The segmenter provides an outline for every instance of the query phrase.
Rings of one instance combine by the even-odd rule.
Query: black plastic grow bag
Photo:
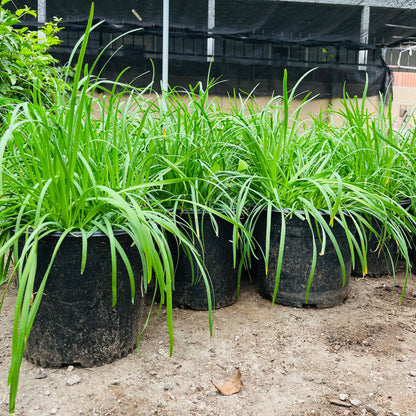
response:
[[[195,227],[194,213],[190,211],[179,215],[182,230],[194,243],[195,247],[200,255],[208,276],[208,281],[214,308],[220,308],[231,305],[237,300],[238,282],[238,269],[234,268],[232,243],[233,235],[233,224],[215,215],[215,220],[218,226],[218,235],[213,227],[210,216],[202,211],[198,211],[197,215],[200,231],[200,239],[197,239],[193,231]],[[208,302],[206,285],[194,259],[191,261],[182,247],[178,245],[172,236],[169,241],[171,251],[175,264],[175,273],[173,299],[174,306],[202,310],[208,310]],[[192,267],[194,271],[193,276]]]
[[[332,230],[340,249],[345,266],[346,273],[344,285],[342,270],[334,246],[327,236],[325,253],[321,256],[319,253],[321,246],[316,230],[314,237],[318,252],[315,270],[307,301],[306,300],[308,281],[312,265],[313,253],[313,236],[308,222],[294,215],[286,220],[286,232],[282,265],[276,300],[279,304],[298,307],[304,306],[321,308],[334,306],[342,303],[347,298],[351,271],[351,253],[344,228],[335,221]],[[263,259],[258,260],[257,275],[260,293],[265,297],[272,298],[275,291],[276,275],[280,245],[282,215],[280,211],[273,211],[272,216],[270,236],[270,250],[267,276],[265,270],[265,263]],[[267,212],[263,211],[256,222],[255,237],[260,247],[264,250],[266,242],[266,234]]]
[[[58,367],[70,364],[79,364],[84,367],[104,364],[126,355],[134,349],[140,329],[140,322],[143,309],[143,287],[142,266],[137,248],[133,246],[131,238],[123,232],[116,232],[115,236],[125,251],[131,263],[135,280],[135,289],[134,304],[132,300],[130,280],[124,263],[117,253],[117,304],[112,308],[112,271],[109,239],[103,233],[95,233],[88,240],[87,262],[84,273],[80,274],[81,268],[82,238],[80,234],[66,236],[59,249],[46,284],[42,299],[27,342],[25,356],[30,362],[43,367]],[[39,286],[61,233],[53,233],[39,240],[37,256],[37,271],[35,279],[35,288]],[[21,251],[23,242],[21,238],[19,243]]]

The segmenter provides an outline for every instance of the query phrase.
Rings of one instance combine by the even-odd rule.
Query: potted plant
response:
[[[349,181],[362,183],[364,187],[372,189],[377,193],[386,195],[397,201],[403,209],[409,210],[414,194],[412,187],[415,175],[415,166],[413,153],[414,139],[408,131],[407,120],[397,126],[394,121],[392,113],[391,100],[386,104],[384,98],[380,96],[379,103],[370,105],[366,95],[366,87],[360,102],[357,97],[351,98],[345,93],[341,103],[341,108],[336,112],[340,119],[341,126],[333,129],[333,138],[338,142],[337,149],[338,168]],[[370,230],[366,247],[366,268],[362,269],[358,263],[353,273],[367,275],[373,277],[395,273],[395,266],[399,257],[399,253],[395,239],[387,234],[383,223],[373,217],[372,224],[374,231]],[[410,248],[411,235],[407,235],[408,240],[408,247]]]
[[[166,235],[171,233],[195,258],[196,265],[205,273],[196,250],[155,196],[162,183],[153,178],[147,166],[143,140],[132,141],[132,137],[143,137],[138,131],[145,123],[132,123],[133,118],[145,119],[148,113],[142,110],[146,104],[139,92],[121,84],[120,77],[112,83],[91,77],[97,61],[89,68],[82,64],[90,31],[94,29],[92,6],[85,34],[77,44],[80,48],[69,97],[58,82],[54,102],[44,105],[40,94],[36,96],[33,103],[25,102],[16,106],[0,139],[0,230],[0,253],[3,269],[2,283],[6,291],[12,280],[12,274],[5,278],[12,255],[18,278],[18,289],[13,330],[12,360],[9,374],[10,394],[9,409],[14,413],[20,366],[25,350],[32,361],[45,365],[69,364],[68,359],[88,365],[106,362],[123,355],[134,348],[141,328],[139,324],[143,292],[151,280],[155,280],[162,305],[166,304],[169,337],[172,351],[173,334],[172,323],[172,291],[174,266]],[[75,352],[62,352],[66,345],[58,345],[61,335],[54,334],[60,325],[67,325],[66,330],[75,341],[86,344],[77,346],[62,335],[62,342],[72,346]],[[79,352],[84,349],[89,351],[80,358]]]
[[[230,194],[230,184],[224,172],[232,169],[239,170],[239,160],[234,149],[227,140],[222,123],[224,119],[223,110],[209,98],[209,91],[215,81],[210,81],[205,90],[199,85],[187,91],[175,89],[163,96],[163,103],[159,104],[160,113],[158,119],[153,121],[153,137],[149,144],[149,163],[159,180],[168,181],[159,191],[159,199],[167,209],[170,209],[179,227],[193,242],[203,261],[207,275],[205,279],[186,252],[186,248],[172,234],[169,239],[175,266],[173,301],[176,306],[202,310],[228,306],[235,302],[238,296],[241,271],[241,265],[238,250],[238,235],[242,227],[239,220],[240,212]]]
[[[283,96],[274,98],[264,110],[260,111],[245,108],[234,113],[237,134],[243,142],[243,147],[247,150],[248,180],[241,176],[244,181],[246,201],[252,208],[246,226],[258,242],[258,277],[262,293],[280,303],[290,305],[323,307],[336,305],[343,301],[347,295],[351,266],[359,262],[365,265],[366,259],[367,230],[375,231],[370,218],[376,218],[383,224],[386,234],[392,236],[406,259],[409,272],[409,262],[405,234],[412,226],[411,219],[395,200],[386,194],[376,192],[376,187],[350,181],[338,164],[337,146],[335,138],[316,129],[315,123],[306,123],[299,120],[300,111],[310,97],[305,97],[290,116],[289,110],[301,79],[291,92],[287,92],[285,76]]]

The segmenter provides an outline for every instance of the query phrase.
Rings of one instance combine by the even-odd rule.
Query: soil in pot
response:
[[[343,284],[343,275],[334,246],[328,236],[324,255],[318,255],[313,279],[310,289],[307,304],[306,299],[307,287],[313,259],[313,238],[308,222],[293,215],[291,218],[286,218],[286,233],[282,266],[276,299],[277,304],[298,307],[309,307],[324,308],[339,305],[347,298],[351,271],[351,253],[343,227],[335,222],[332,231],[337,241],[345,263],[346,277],[345,284]],[[270,235],[270,250],[268,266],[268,275],[266,276],[264,261],[260,260],[257,264],[257,277],[260,294],[267,298],[273,298],[276,280],[276,275],[278,260],[282,216],[280,211],[273,211]],[[266,243],[266,230],[267,214],[265,210],[260,216],[256,224],[255,235],[260,247],[264,248]],[[315,242],[319,253],[321,243],[315,233]]]
[[[70,364],[78,364],[84,367],[89,367],[111,362],[126,355],[135,348],[141,326],[141,318],[144,304],[142,268],[137,248],[133,246],[130,237],[124,233],[115,233],[116,237],[128,256],[134,273],[136,289],[132,304],[130,282],[126,268],[122,260],[117,257],[117,304],[112,308],[112,270],[109,239],[101,233],[96,233],[88,239],[87,263],[83,274],[80,273],[81,267],[82,239],[78,236],[67,236],[59,249],[46,284],[42,300],[27,342],[25,356],[30,362],[43,367],[59,367]],[[48,266],[59,235],[54,233],[39,241],[38,252],[38,265],[35,286],[39,284]]]
[[[232,240],[233,236],[233,225],[229,222],[216,216],[215,220],[218,226],[218,235],[215,231],[209,215],[199,210],[197,214],[200,231],[200,241],[193,237],[196,249],[200,253],[207,272],[213,305],[214,308],[221,308],[231,305],[237,300],[238,286],[238,269],[234,268]],[[208,310],[208,305],[206,285],[196,264],[195,260],[190,261],[183,248],[177,245],[176,240],[172,237],[169,241],[172,256],[175,263],[175,278],[173,296],[173,303],[175,307],[191,308],[197,310]],[[180,215],[180,219],[183,223],[182,230],[192,240],[190,228],[195,229],[194,212],[187,212]],[[192,266],[194,271],[194,276],[192,276]]]

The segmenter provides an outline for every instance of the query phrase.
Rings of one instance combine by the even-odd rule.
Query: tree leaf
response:
[[[220,393],[226,396],[229,396],[239,392],[243,386],[243,383],[241,379],[241,373],[239,369],[240,368],[237,368],[237,372],[233,378],[233,379],[220,386],[221,385],[217,385],[214,381],[211,381],[214,386],[220,391]]]

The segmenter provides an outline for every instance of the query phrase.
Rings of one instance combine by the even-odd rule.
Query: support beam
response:
[[[168,75],[169,53],[169,0],[163,0],[163,24],[162,47],[162,85],[161,83],[162,93],[167,92],[168,88]]]
[[[215,27],[215,0],[208,0],[208,25],[207,23],[208,30],[208,34],[212,34]],[[213,58],[215,51],[215,39],[213,38],[208,38],[207,41],[207,61],[209,62],[213,60],[215,58]]]
[[[369,38],[370,16],[370,6],[365,6],[362,8],[361,17],[360,42],[367,45]],[[358,70],[367,70],[366,63],[367,65],[368,50],[359,50],[359,65]]]
[[[37,16],[38,26],[39,27],[43,26],[46,22],[47,18],[46,4],[46,0],[38,0]],[[38,32],[38,36],[40,40],[41,43],[43,38],[45,38],[45,34],[43,32],[39,31]]]
[[[45,23],[47,18],[46,13],[46,0],[38,0],[37,17],[39,23]]]

